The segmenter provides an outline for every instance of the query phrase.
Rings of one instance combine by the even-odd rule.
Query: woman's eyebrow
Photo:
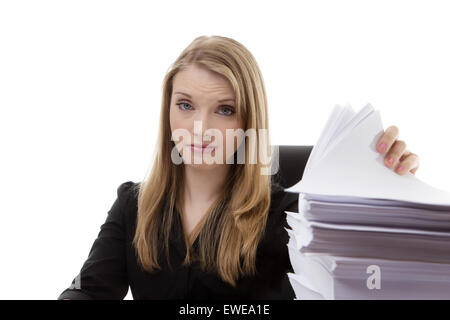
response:
[[[224,99],[218,100],[218,102],[222,102],[229,101],[235,102],[235,100],[231,98],[226,98],[228,99]]]
[[[228,98],[224,99],[218,100],[218,102],[233,101],[234,102],[236,101],[232,98]],[[191,99],[193,98],[189,95],[189,94],[181,92],[174,92],[174,94],[179,94],[184,95]]]

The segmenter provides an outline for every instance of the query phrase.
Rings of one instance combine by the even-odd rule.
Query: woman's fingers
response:
[[[387,154],[386,155],[384,160],[386,165],[390,168],[392,168],[396,167],[396,166],[400,160],[400,159],[406,150],[406,144],[403,140],[398,140],[394,142],[394,143]]]
[[[419,156],[415,154],[408,151],[406,151],[399,160],[400,162],[397,168],[396,167],[396,172],[400,174],[401,175],[403,175],[410,171],[414,175],[418,169],[420,165],[420,161]]]
[[[391,126],[386,129],[384,133],[379,140],[377,145],[377,149],[380,153],[384,154],[384,153],[389,151],[397,139],[399,135],[399,131],[397,127],[395,126]]]

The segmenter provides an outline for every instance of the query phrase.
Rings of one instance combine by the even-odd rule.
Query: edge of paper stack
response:
[[[287,223],[291,229],[285,228],[289,235],[288,250],[294,273],[287,273],[297,300],[308,299],[450,299],[450,193],[435,188],[423,182],[411,173],[401,176],[384,165],[384,156],[376,151],[376,144],[384,132],[379,113],[369,103],[356,114],[348,104],[344,107],[336,105],[308,160],[301,181],[284,191],[299,193],[299,212],[286,212]]]

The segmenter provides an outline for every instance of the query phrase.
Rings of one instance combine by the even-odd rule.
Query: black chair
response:
[[[273,158],[272,169],[275,173],[274,178],[283,188],[288,188],[294,185],[301,180],[307,162],[313,148],[313,145],[278,145],[278,149],[279,153],[278,158],[278,164],[276,162],[277,158],[275,155]],[[277,164],[278,166],[278,172],[276,169]]]

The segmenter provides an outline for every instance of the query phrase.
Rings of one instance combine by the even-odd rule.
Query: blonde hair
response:
[[[236,102],[236,114],[243,119],[245,128],[264,129],[268,130],[267,99],[262,75],[254,57],[244,46],[235,40],[221,36],[201,36],[194,39],[170,67],[163,81],[159,133],[150,175],[141,182],[138,195],[138,209],[136,231],[133,242],[141,267],[149,273],[161,268],[158,262],[159,249],[165,249],[167,260],[169,264],[169,237],[175,217],[176,211],[182,212],[183,173],[184,165],[176,165],[171,160],[171,152],[175,145],[171,138],[169,116],[173,79],[177,73],[190,65],[195,64],[224,76],[229,82],[234,90]],[[212,205],[192,233],[190,238],[185,238],[187,253],[183,264],[188,265],[195,259],[199,260],[202,270],[216,273],[226,282],[235,287],[238,279],[242,276],[255,274],[256,253],[259,241],[265,230],[271,197],[271,176],[260,174],[264,165],[260,162],[239,164],[235,162],[230,167],[228,179],[222,193]],[[251,152],[259,152],[261,148],[265,148],[263,154],[270,154],[270,143],[268,135],[264,141],[257,137],[257,143],[250,149],[248,140],[244,138],[245,148],[245,159],[248,159]],[[198,257],[193,257],[190,250],[190,242],[198,236],[199,249]]]

